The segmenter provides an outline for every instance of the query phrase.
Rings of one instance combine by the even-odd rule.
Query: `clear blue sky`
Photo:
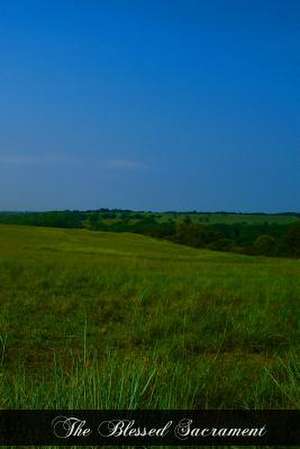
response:
[[[84,0],[1,0],[0,8],[0,210],[82,209],[108,207],[161,210],[183,210],[300,211],[300,140],[299,123],[300,91],[300,4],[299,0]]]

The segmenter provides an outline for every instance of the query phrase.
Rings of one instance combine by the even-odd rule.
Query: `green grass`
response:
[[[137,235],[0,225],[0,366],[0,408],[300,408],[299,318],[300,274],[300,261],[294,260],[245,256],[194,249]]]

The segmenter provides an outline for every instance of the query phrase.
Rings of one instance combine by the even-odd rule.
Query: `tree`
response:
[[[275,254],[276,247],[276,243],[275,238],[269,235],[261,235],[256,238],[254,245],[256,253],[260,255],[271,256]]]
[[[231,250],[233,247],[234,242],[230,239],[226,238],[221,238],[219,239],[214,241],[208,245],[208,248],[213,250],[220,251],[231,251]]]
[[[287,248],[288,254],[289,255],[293,257],[300,257],[300,222],[297,223],[292,225],[291,225],[288,230],[285,239],[285,243]]]

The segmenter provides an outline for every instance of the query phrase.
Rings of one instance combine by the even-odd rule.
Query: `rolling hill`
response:
[[[201,408],[205,407],[300,408],[299,378],[299,328],[300,260],[258,257],[196,249],[140,235],[127,233],[93,232],[86,230],[0,225],[0,315],[1,407],[20,408],[70,407],[89,408]]]

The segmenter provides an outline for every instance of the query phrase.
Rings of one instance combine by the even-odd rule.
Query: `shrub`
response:
[[[256,253],[259,255],[271,256],[275,254],[276,246],[276,242],[274,238],[272,236],[268,235],[259,235],[255,241],[254,246]]]

